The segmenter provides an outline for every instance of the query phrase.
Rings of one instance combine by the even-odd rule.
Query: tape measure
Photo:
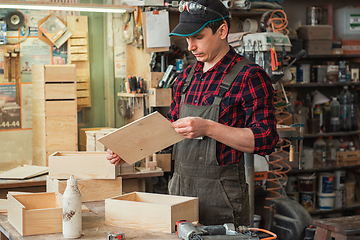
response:
[[[125,239],[125,234],[122,232],[114,231],[116,232],[108,232],[107,234],[107,238],[108,240],[112,240]]]

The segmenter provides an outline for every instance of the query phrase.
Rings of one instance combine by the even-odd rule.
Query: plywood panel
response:
[[[173,129],[170,122],[158,112],[154,112],[123,127],[106,135],[98,140],[108,148],[117,154],[130,165],[163,149],[184,139],[184,138]]]
[[[44,174],[48,172],[48,167],[45,167],[33,165],[27,165],[23,166],[19,166],[15,168],[5,172],[0,173],[0,179],[24,179],[32,177],[37,176]]]
[[[52,133],[58,133],[71,132],[73,133],[77,131],[77,127],[76,116],[72,116],[71,115],[67,116],[52,116],[46,117],[46,121],[45,119],[46,125],[46,132],[47,134]]]
[[[73,151],[77,150],[77,134],[73,132],[70,132],[66,133],[52,133],[51,135],[47,135],[46,138],[46,151],[57,151],[61,149],[61,150],[68,151]]]
[[[65,83],[61,84],[46,84],[45,87],[45,92],[46,99],[76,99],[76,84],[74,83]]]
[[[68,65],[45,65],[45,74],[44,72],[45,78],[45,82],[74,82],[76,74],[75,69],[75,65],[71,64],[66,64]]]
[[[57,116],[72,115],[74,116],[75,111],[76,113],[77,105],[75,100],[67,100],[65,101],[47,101],[45,102],[46,110],[46,116]]]

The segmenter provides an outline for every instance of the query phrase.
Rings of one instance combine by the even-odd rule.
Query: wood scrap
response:
[[[43,166],[29,165],[25,165],[23,166],[19,166],[10,170],[0,173],[0,179],[25,179],[33,177],[42,175],[48,173],[48,167]]]

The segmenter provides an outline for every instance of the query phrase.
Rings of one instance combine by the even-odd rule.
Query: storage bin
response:
[[[347,7],[337,9],[335,12],[334,23],[334,30],[335,36],[337,40],[354,39],[359,39],[360,37],[360,8],[356,8],[351,6],[347,6]]]

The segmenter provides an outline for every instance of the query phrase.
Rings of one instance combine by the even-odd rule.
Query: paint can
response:
[[[335,170],[334,179],[334,189],[337,190],[344,190],[345,188],[346,172],[345,170],[337,170],[336,172]]]
[[[315,192],[316,187],[315,186],[316,177],[314,173],[313,175],[302,175],[298,176],[298,188],[299,192]]]
[[[314,192],[299,192],[299,199],[300,203],[307,211],[311,211],[315,209],[315,199],[316,193]]]
[[[318,190],[319,194],[323,194],[321,193],[328,194],[333,193],[334,181],[334,174],[330,173],[320,173],[319,178]]]
[[[310,73],[311,65],[309,64],[302,64],[298,66],[297,67],[297,82],[305,83],[309,83],[310,81]]]
[[[320,193],[318,194],[319,202],[319,209],[322,210],[332,210],[334,208],[335,194],[336,193]]]

